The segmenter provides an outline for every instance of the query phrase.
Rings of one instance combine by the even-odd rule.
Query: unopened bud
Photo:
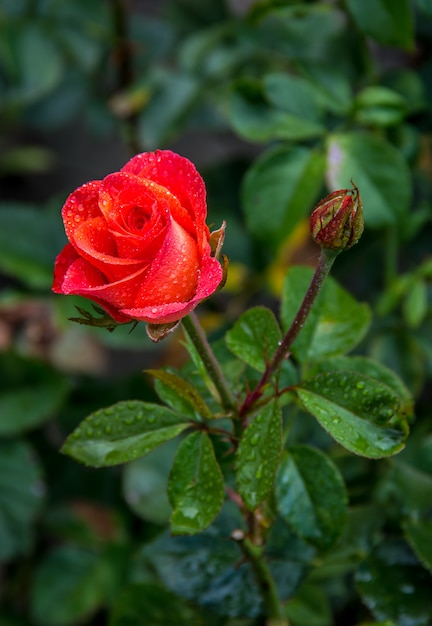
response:
[[[314,241],[322,247],[337,250],[347,250],[358,242],[363,232],[364,226],[362,203],[358,189],[352,181],[353,189],[338,190],[330,194],[318,203],[311,215],[310,222],[311,233]]]

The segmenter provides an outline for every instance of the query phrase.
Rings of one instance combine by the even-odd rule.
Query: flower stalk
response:
[[[255,388],[246,398],[240,410],[240,417],[244,418],[255,403],[262,395],[265,387],[268,383],[273,375],[279,368],[288,356],[291,347],[304,325],[323,284],[331,269],[334,262],[340,251],[322,247],[321,252],[315,272],[305,296],[291,325],[272,358],[268,364],[260,380]]]
[[[198,352],[210,377],[218,392],[224,409],[231,413],[236,413],[237,409],[236,401],[234,396],[223,373],[219,363],[214,354],[195,312],[191,312],[190,314],[182,319],[183,326]]]

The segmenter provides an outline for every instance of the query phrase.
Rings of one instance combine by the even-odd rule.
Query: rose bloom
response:
[[[205,222],[207,213],[205,184],[190,160],[168,150],[159,150],[153,153],[145,153],[135,156],[118,172],[109,175],[104,179],[84,184],[68,197],[62,211],[65,230],[69,242],[56,258],[53,288],[54,293],[79,295],[90,299],[100,305],[116,321],[122,323],[137,320],[158,324],[172,323],[182,318],[195,308],[199,302],[213,293],[221,283],[223,272],[219,261],[211,255],[209,230]]]

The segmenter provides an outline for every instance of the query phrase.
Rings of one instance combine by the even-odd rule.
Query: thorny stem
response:
[[[289,350],[303,327],[324,282],[330,271],[335,259],[339,252],[334,250],[322,248],[316,269],[313,277],[305,296],[291,325],[265,370],[255,389],[247,396],[239,412],[240,417],[244,417],[255,403],[261,396],[265,387],[275,372],[282,364],[289,354]]]
[[[199,354],[209,375],[213,382],[220,396],[223,408],[231,413],[236,413],[237,409],[235,398],[222,371],[219,363],[214,354],[195,312],[192,312],[182,320],[184,328],[193,343]]]

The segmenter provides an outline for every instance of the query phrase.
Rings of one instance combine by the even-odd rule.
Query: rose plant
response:
[[[223,346],[210,344],[193,309],[221,286],[225,271],[217,258],[223,239],[223,228],[211,238],[206,222],[205,186],[190,161],[167,150],[137,155],[119,172],[83,186],[69,196],[62,211],[69,242],[56,260],[53,290],[58,293],[83,295],[97,303],[112,317],[110,325],[142,321],[150,323],[150,339],[159,340],[181,320],[191,361],[181,369],[150,369],[161,404],[135,400],[123,401],[90,414],[67,439],[62,451],[81,462],[98,468],[138,460],[168,441],[181,437],[169,475],[167,489],[171,508],[171,538],[142,555],[171,591],[219,614],[243,618],[263,618],[268,625],[287,626],[294,614],[290,601],[318,555],[326,553],[342,535],[347,522],[347,493],[340,470],[331,456],[311,445],[285,445],[294,417],[309,412],[340,449],[372,460],[397,454],[405,445],[412,406],[411,396],[397,376],[371,359],[345,356],[361,340],[370,323],[370,312],[327,276],[338,254],[357,243],[363,231],[362,204],[358,188],[337,190],[317,204],[310,221],[312,237],[322,248],[316,269],[294,268],[287,274],[279,323],[271,310],[260,306],[247,310],[226,333]],[[212,539],[205,563],[215,550],[215,575],[189,580],[181,557],[183,537],[199,534]],[[114,610],[112,623],[119,626],[128,614],[129,595],[136,593],[132,580]],[[82,323],[100,325],[100,320],[80,308]],[[234,515],[224,504],[226,499],[238,509]],[[231,538],[234,546],[227,557],[226,539]],[[144,601],[144,611],[151,611],[151,599]]]

